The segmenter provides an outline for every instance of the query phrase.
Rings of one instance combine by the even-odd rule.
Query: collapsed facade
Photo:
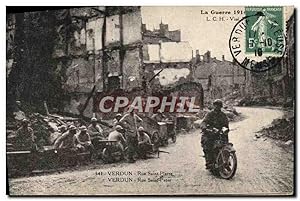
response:
[[[8,54],[7,59],[7,77],[11,76],[10,70],[15,67],[12,61],[21,60],[15,56],[19,49],[18,45],[11,35],[18,31],[24,35],[25,40],[29,34],[47,38],[49,43],[54,47],[37,47],[36,49],[42,52],[40,56],[43,56],[43,48],[47,51],[51,53],[51,57],[46,62],[53,68],[51,73],[56,74],[60,77],[58,87],[62,89],[62,94],[68,94],[63,100],[64,112],[89,116],[94,112],[93,100],[89,95],[120,89],[127,91],[142,87],[142,36],[141,29],[142,21],[140,7],[83,7],[81,8],[75,8],[56,10],[51,10],[8,15],[7,30],[7,50]],[[26,33],[26,27],[30,28],[39,27],[45,31],[41,33]],[[31,62],[29,57],[21,59],[28,61],[28,66],[34,66],[36,62]],[[24,52],[31,54],[34,50],[23,48]],[[46,26],[42,28],[41,19],[47,21]],[[15,26],[16,16],[23,25],[18,24]],[[16,99],[22,99],[22,95],[18,94],[14,94]],[[31,21],[36,21],[35,26],[30,26]],[[31,45],[33,41],[24,41]],[[45,101],[51,101],[45,97]],[[20,68],[16,73],[20,73]]]
[[[142,25],[143,41],[143,62],[148,91],[157,95],[162,95],[167,94],[173,97],[178,97],[182,96],[189,97],[196,97],[196,105],[203,109],[203,91],[201,83],[194,82],[194,72],[192,62],[192,49],[188,41],[181,41],[181,31],[179,30],[170,31],[167,24],[159,23],[159,29],[154,29],[153,31],[147,30],[145,24]]]
[[[78,52],[79,58],[71,61],[70,70],[66,72],[68,78],[65,87],[73,90],[74,95],[71,100],[71,104],[66,103],[66,109],[71,113],[78,113],[78,107],[86,101],[87,95],[92,89],[96,85],[96,94],[119,89],[129,91],[135,88],[141,87],[142,65],[141,21],[140,7],[105,7],[105,16],[100,12],[97,14],[91,14],[84,25],[77,23],[78,30],[74,32],[74,49],[78,48],[82,52]],[[95,111],[93,107],[92,98],[85,109],[86,116],[90,116],[91,112]],[[83,16],[78,15],[79,11],[74,11],[79,19]]]
[[[245,70],[234,63],[223,58],[219,60],[211,56],[210,50],[201,56],[197,50],[194,58],[191,47],[187,41],[181,41],[181,30],[170,31],[167,24],[160,23],[159,28],[152,31],[148,30],[142,20],[140,7],[101,7],[88,7],[20,13],[7,15],[7,69],[8,103],[14,102],[13,100],[24,100],[30,104],[47,101],[51,108],[57,107],[61,111],[78,115],[90,116],[97,111],[95,107],[95,97],[118,91],[125,94],[136,92],[158,95],[165,93],[172,96],[191,96],[195,95],[200,98],[195,102],[202,107],[204,103],[204,97],[208,100],[223,97],[237,89],[242,95],[279,96],[285,99],[293,96],[294,82],[294,16],[287,23],[287,56],[283,58],[280,65],[265,73],[255,73]],[[267,87],[265,83],[269,83]],[[56,106],[53,102],[57,102]]]
[[[181,42],[181,30],[169,30],[169,25],[162,22],[159,25],[159,29],[149,30],[147,29],[146,24],[142,24],[142,28],[143,38],[144,43],[149,44],[158,44],[161,42]]]
[[[248,90],[248,95],[251,97],[261,97],[276,105],[287,105],[291,106],[295,96],[294,94],[295,74],[295,42],[294,38],[295,28],[295,18],[294,13],[286,23],[286,31],[287,29],[286,37],[286,49],[285,54],[278,64],[271,69],[265,72],[258,73],[252,72],[249,73]]]
[[[247,71],[239,66],[234,62],[226,60],[224,55],[222,56],[222,60],[217,59],[211,56],[211,52],[208,51],[202,55],[200,55],[198,50],[196,50],[196,54],[193,60],[194,72],[195,70],[194,76],[196,81],[202,84],[205,94],[206,100],[212,99],[221,98],[231,93],[235,90],[239,90],[243,94],[245,94],[247,89],[248,75]]]
[[[97,102],[102,96],[113,93],[124,94],[128,96],[146,94],[156,94],[163,90],[165,95],[178,96],[193,96],[193,90],[183,90],[189,94],[178,92],[185,84],[193,80],[193,72],[191,63],[192,51],[188,42],[182,42],[180,30],[170,31],[167,24],[160,23],[160,29],[152,31],[147,30],[142,20],[140,7],[84,7],[21,13],[23,14],[9,14],[7,20],[7,70],[8,84],[12,87],[7,91],[13,91],[12,100],[24,100],[36,105],[40,102],[47,101],[51,108],[56,107],[60,110],[70,114],[90,116],[97,112]],[[203,96],[201,84],[190,83],[195,90]],[[39,79],[36,83],[28,82],[23,79],[35,76]],[[28,95],[33,88],[37,88],[36,94]],[[17,77],[24,80],[15,84]],[[180,89],[174,89],[177,84]],[[204,102],[197,100],[197,104]],[[20,35],[14,39],[15,34]],[[24,51],[26,56],[17,57],[23,55]],[[24,88],[28,91],[25,95]],[[37,100],[34,103],[30,100]],[[57,101],[57,105],[52,104]]]

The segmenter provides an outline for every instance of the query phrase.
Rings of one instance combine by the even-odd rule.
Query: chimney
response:
[[[225,61],[225,57],[226,56],[222,55],[222,61]]]
[[[200,56],[198,48],[196,51],[196,63],[200,63],[201,59],[200,61]]]
[[[168,31],[168,24],[164,24],[161,22],[159,26],[160,28],[160,34],[163,36],[165,36]]]
[[[206,60],[209,64],[211,60],[211,52],[209,51],[207,51],[206,54],[207,59]]]
[[[142,33],[145,33],[147,29],[146,28],[146,24],[142,24]]]

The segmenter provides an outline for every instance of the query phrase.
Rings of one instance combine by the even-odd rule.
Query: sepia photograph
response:
[[[6,6],[6,123],[6,162],[7,194],[13,197],[18,196],[295,196],[296,175],[295,164],[295,106],[296,102],[295,53],[296,32],[295,11],[294,6],[99,6],[22,7]]]

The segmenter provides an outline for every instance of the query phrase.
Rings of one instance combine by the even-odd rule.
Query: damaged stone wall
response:
[[[206,94],[206,100],[210,99],[221,98],[234,91],[235,90],[239,90],[243,95],[246,89],[247,77],[246,70],[237,65],[233,62],[227,61],[223,56],[223,60],[219,60],[215,58],[211,58],[210,52],[206,52],[201,61],[196,61],[194,57],[193,65],[195,70],[195,80],[200,83],[201,83],[203,87]],[[196,56],[197,59],[197,53]]]
[[[150,63],[144,64],[145,68],[145,73],[147,80],[149,80],[156,74],[161,71],[149,84],[151,86],[157,85],[164,86],[177,84],[181,83],[185,81],[191,80],[193,79],[192,74],[191,66],[189,62],[176,62],[174,63]]]
[[[6,76],[8,76],[11,70],[14,59],[14,48],[15,30],[16,20],[15,15],[11,14],[9,14],[8,16],[7,14],[6,31],[7,29],[6,36],[6,67]]]
[[[157,44],[148,43],[148,40],[145,40],[143,48],[143,57],[145,73],[145,77],[147,81],[152,81],[148,84],[148,88],[153,88],[156,90],[169,85],[176,85],[184,82],[193,80],[193,71],[191,63],[192,57],[192,51],[191,47],[188,42],[161,42]],[[151,78],[155,76],[154,80]]]
[[[159,25],[159,29],[149,30],[147,30],[146,25],[147,24],[142,24],[143,28],[142,27],[143,37],[143,41],[148,44],[158,44],[162,42],[180,42],[181,40],[181,30],[176,30],[170,31],[168,27],[168,24],[163,24],[162,21]]]
[[[140,55],[141,49],[142,48],[134,48],[136,49],[127,50],[125,53],[123,64],[123,87],[129,89],[140,87],[142,78],[141,74],[143,73],[142,70],[142,59]]]
[[[121,75],[120,60],[120,50],[116,49],[117,50],[113,50],[108,52],[109,58],[109,60],[107,62],[107,68],[109,73],[108,75],[109,77],[114,76],[119,76]]]
[[[35,79],[29,79],[28,76],[36,77],[37,80],[44,79],[51,79],[50,82],[55,84],[42,86],[38,92],[44,95],[50,91],[61,91],[55,95],[51,95],[64,107],[65,112],[76,114],[82,114],[82,107],[86,107],[85,116],[91,116],[93,111],[93,97],[86,106],[86,100],[91,94],[93,88],[95,87],[94,92],[103,93],[110,90],[109,77],[114,76],[121,79],[119,88],[126,90],[131,90],[132,88],[141,86],[141,69],[142,59],[140,51],[142,46],[141,41],[141,16],[140,7],[105,7],[86,7],[44,11],[39,12],[25,13],[21,20],[22,23],[32,24],[32,29],[25,29],[22,24],[18,25],[21,30],[19,33],[20,37],[27,30],[30,37],[22,39],[29,44],[34,44],[41,39],[49,44],[37,49],[44,49],[48,54],[33,54],[38,56],[34,58],[29,52],[36,49],[26,52],[28,64],[27,76],[19,72],[24,70],[20,65],[20,69],[13,73],[13,80],[22,77],[28,81],[29,85],[35,81]],[[7,52],[15,48],[14,41],[13,16],[7,22],[7,39],[8,47]],[[21,60],[16,56],[7,58],[7,74],[11,74],[9,70],[13,67],[13,59]],[[22,91],[24,83],[19,87],[15,87],[14,92],[14,99],[21,96],[15,91]],[[42,102],[44,100],[51,102],[49,98],[44,99],[38,94],[31,92],[34,97]],[[46,69],[49,74],[40,75],[32,70],[43,71],[39,69]],[[31,60],[38,59],[38,65],[30,66]],[[46,66],[42,68],[38,68],[42,63]],[[135,82],[131,83],[131,78],[135,78]],[[18,45],[22,51],[22,45]],[[34,41],[34,37],[39,39]],[[26,93],[22,95],[26,98]]]
[[[146,25],[142,24],[143,48],[142,47],[143,60],[144,76],[147,84],[147,88],[149,92],[155,93],[160,91],[164,88],[169,87],[174,87],[183,83],[189,82],[193,80],[193,70],[191,65],[192,55],[192,51],[191,47],[187,41],[181,41],[181,34],[180,30],[169,31],[168,24],[160,23],[159,29],[151,31],[146,29]]]
[[[266,72],[257,73],[253,72],[249,72],[247,78],[248,76],[247,89],[248,89],[247,94],[250,97],[261,97],[267,99],[273,99],[273,102],[277,102],[277,105],[285,105],[286,102],[288,106],[290,102],[293,102],[295,98],[294,89],[295,80],[294,76],[295,70],[295,43],[294,39],[295,29],[295,18],[293,14],[286,23],[287,28],[286,41],[287,46],[286,51],[286,55],[282,58],[276,58],[279,60],[278,65],[273,67]]]
[[[7,94],[8,108],[15,103],[15,100],[21,100],[24,106],[36,111],[43,111],[43,101],[46,101],[51,108],[61,108],[60,99],[64,99],[64,94],[61,85],[61,76],[57,67],[57,62],[53,57],[53,53],[55,46],[55,42],[60,40],[56,34],[55,28],[57,20],[57,16],[53,12],[47,11],[40,11],[38,12],[29,12],[13,14],[9,14],[15,16],[15,31],[14,40],[6,40],[9,44],[8,47],[12,47],[13,53],[10,55],[13,62],[7,62],[12,64],[11,69],[8,73],[7,82]],[[9,37],[10,32],[8,28],[7,32]]]
[[[132,12],[124,14],[123,17],[122,22],[123,20],[123,44],[126,45],[142,42],[141,23],[141,15],[140,11],[135,11],[137,12]]]
[[[70,102],[66,104],[65,110],[72,113],[79,113],[82,108],[93,87],[96,86],[96,92],[101,93],[120,88],[124,90],[130,90],[135,87],[139,87],[141,82],[140,77],[140,69],[142,60],[139,53],[139,48],[141,41],[141,15],[139,7],[91,7],[83,8],[71,9],[72,26],[75,26],[70,34],[69,53],[71,56],[67,69],[67,78],[64,86],[71,94]],[[91,116],[94,110],[92,98],[88,104],[84,114],[86,116]],[[134,84],[128,82],[131,78],[135,78]],[[115,79],[120,80],[119,82],[115,82]]]

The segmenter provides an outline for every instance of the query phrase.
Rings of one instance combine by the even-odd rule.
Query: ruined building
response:
[[[107,7],[87,7],[8,14],[7,23],[7,67],[8,103],[14,103],[15,100],[19,100],[31,106],[38,106],[32,110],[43,111],[43,101],[47,102],[50,109],[55,108],[70,114],[82,115],[90,117],[93,113],[97,112],[96,104],[100,97],[117,92],[121,95],[130,96],[135,93],[157,94],[164,90],[168,95],[177,96],[200,96],[196,104],[203,105],[203,91],[200,83],[193,83],[192,49],[188,42],[181,40],[181,30],[170,31],[167,24],[160,23],[160,29],[149,31],[142,23],[140,7]]]
[[[211,56],[211,52],[209,51],[200,56],[199,50],[196,50],[196,54],[193,60],[194,72],[194,76],[196,81],[202,84],[205,92],[205,97],[208,99],[222,98],[228,94],[233,92],[235,90],[240,90],[241,94],[245,94],[247,79],[247,74],[246,70],[235,64],[234,62],[226,60],[224,54],[221,60],[215,58]]]
[[[295,68],[295,42],[294,38],[295,28],[295,19],[294,14],[289,18],[286,24],[287,35],[286,38],[286,51],[284,56],[278,64],[278,65],[265,72],[261,73],[257,73],[251,72],[250,75],[249,95],[254,96],[264,97],[270,99],[276,100],[277,103],[273,104],[281,105],[294,100]]]
[[[154,79],[150,81],[149,85],[152,89],[157,84],[161,86],[176,84],[180,78],[190,78],[192,74],[190,67],[192,57],[191,53],[192,53],[191,47],[189,43],[185,41],[181,41],[180,30],[173,31],[169,31],[168,24],[164,24],[161,22],[158,29],[154,29],[153,31],[147,30],[145,24],[142,24],[143,51],[143,63],[145,71],[145,75],[146,79],[150,80],[154,75]],[[170,33],[177,33],[172,35],[176,37],[172,37]]]
[[[117,89],[128,91],[142,87],[142,33],[141,29],[142,25],[140,7],[84,7],[78,8],[9,14],[7,18],[7,63],[8,91],[12,100],[20,99],[30,104],[37,105],[44,100],[48,102],[51,107],[57,107],[68,113],[79,114],[90,116],[93,111],[93,101],[89,98],[92,94],[105,93]]]
[[[196,97],[196,104],[202,107],[203,105],[203,92],[201,84],[193,82],[193,71],[191,63],[192,59],[192,49],[188,41],[181,41],[181,30],[170,31],[167,24],[161,22],[158,29],[154,29],[153,31],[147,30],[145,24],[142,25],[143,49],[143,63],[147,88],[150,93],[155,93],[163,91],[170,92],[169,95],[178,97],[181,96]],[[163,94],[155,94],[159,96]]]
[[[142,24],[142,29],[143,39],[144,43],[151,44],[158,44],[161,42],[180,42],[181,40],[181,32],[180,30],[176,30],[170,31],[169,29],[169,25],[167,24],[163,24],[163,22],[162,21],[159,25],[159,29],[155,29],[152,31],[147,29],[146,24]]]

